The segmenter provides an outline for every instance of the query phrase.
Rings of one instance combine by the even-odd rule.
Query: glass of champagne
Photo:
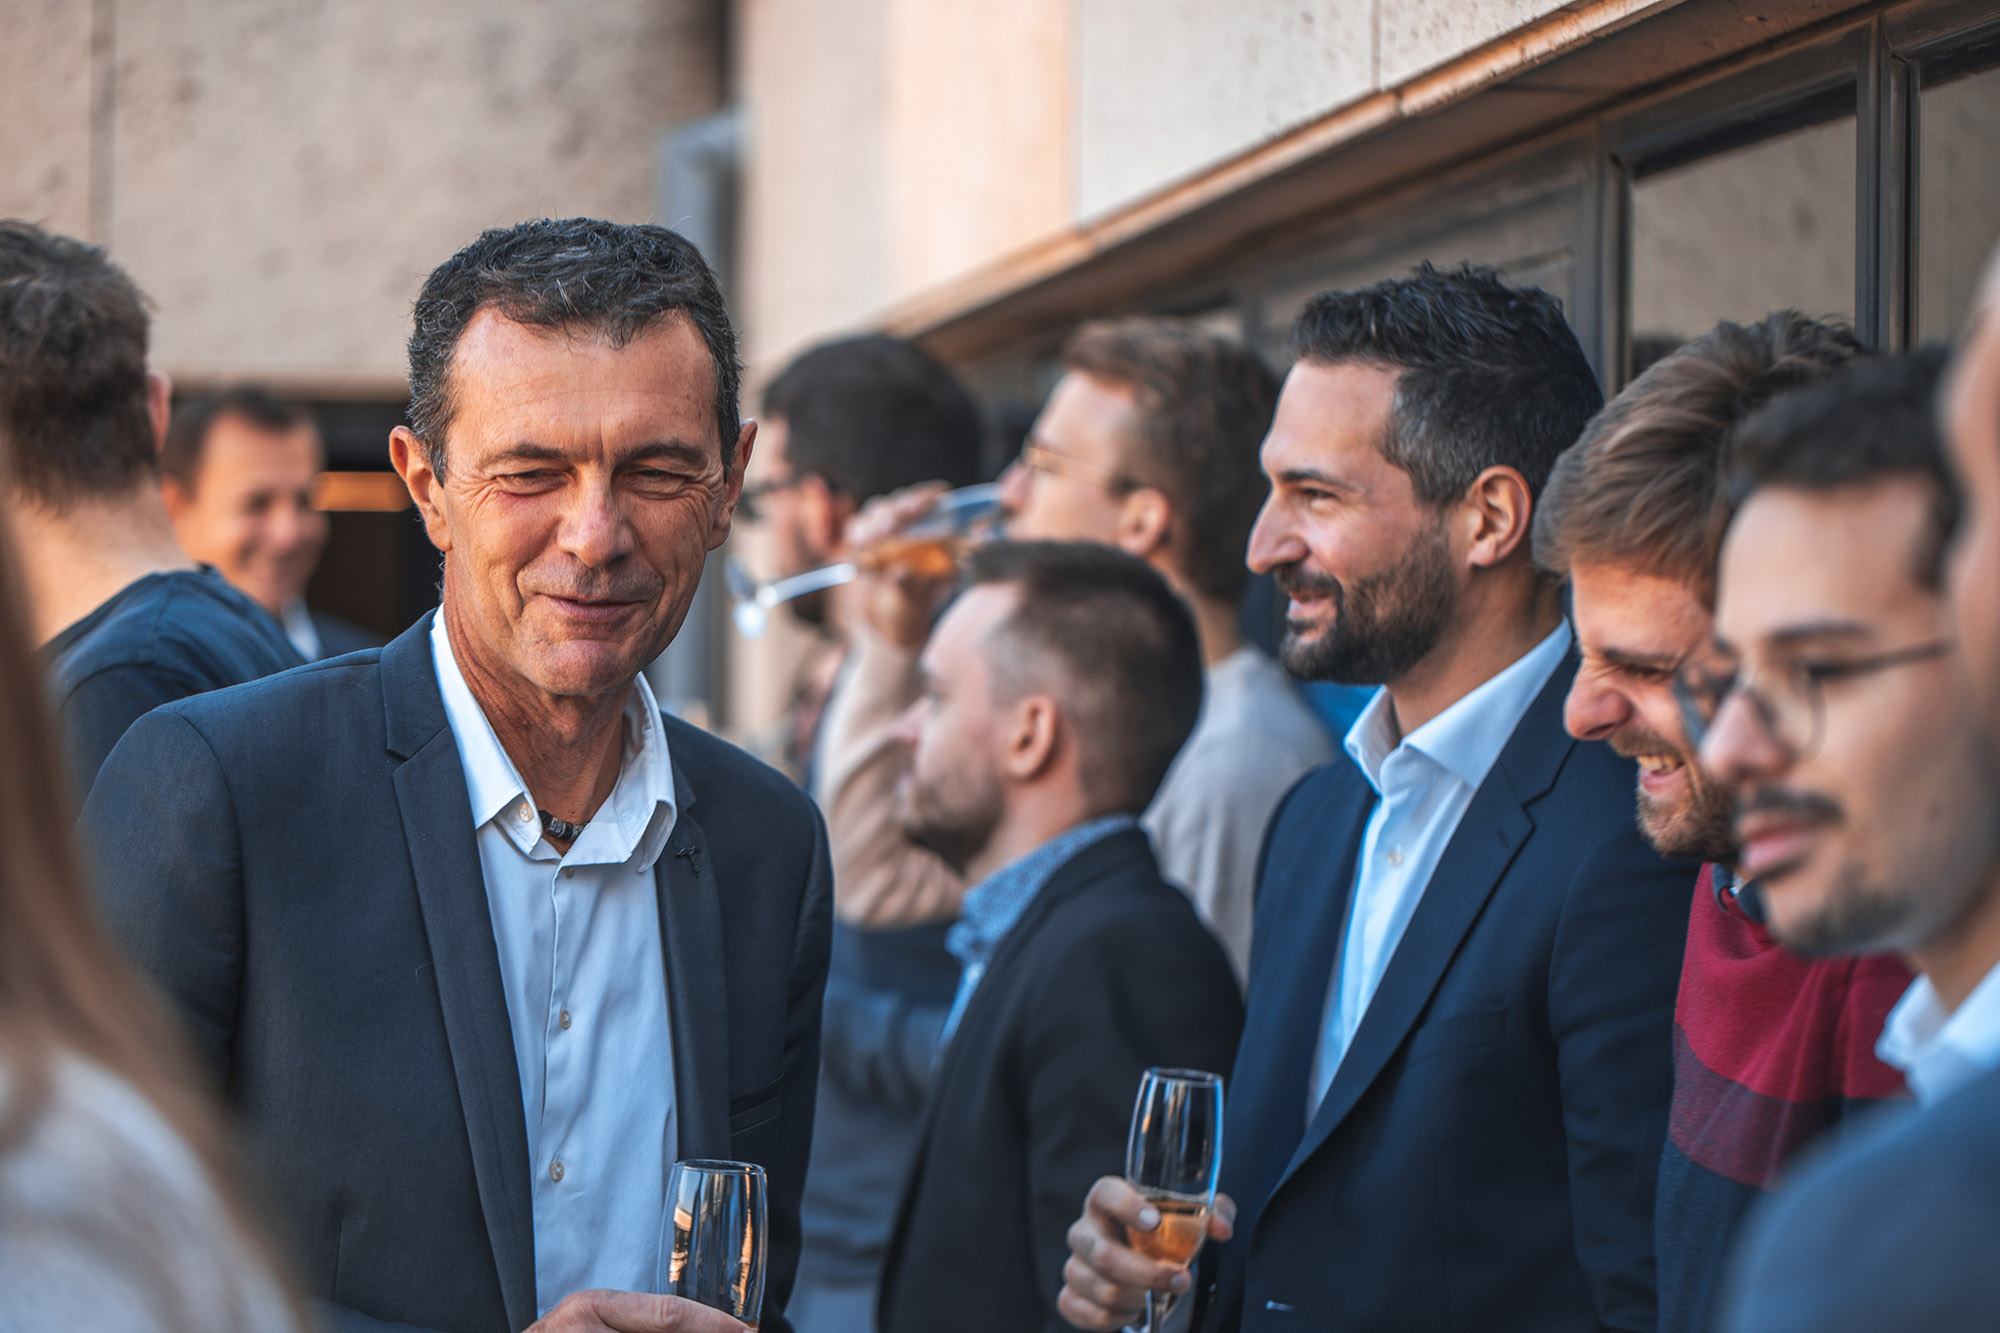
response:
[[[744,1322],[753,1333],[759,1326],[765,1274],[766,1216],[766,1178],[761,1166],[717,1159],[675,1162],[669,1178],[666,1221],[670,1234],[663,1291],[720,1310]]]
[[[1143,1076],[1136,1100],[1128,1140],[1126,1178],[1161,1215],[1157,1226],[1149,1231],[1127,1228],[1130,1246],[1149,1258],[1186,1267],[1195,1258],[1205,1239],[1216,1192],[1221,1159],[1223,1079],[1214,1073],[1190,1069],[1152,1068]],[[1158,1333],[1174,1302],[1173,1295],[1148,1291],[1144,1333]]]

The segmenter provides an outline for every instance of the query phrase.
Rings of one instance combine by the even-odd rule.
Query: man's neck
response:
[[[44,644],[137,580],[150,574],[195,568],[176,541],[157,487],[147,482],[120,496],[84,499],[59,513],[10,495],[4,506],[19,554],[32,614],[32,631],[38,644]]]
[[[1562,622],[1559,591],[1538,587],[1525,601],[1518,596],[1489,598],[1484,606],[1472,605],[1427,657],[1402,678],[1387,685],[1399,738],[1410,734],[1533,650]]]
[[[600,696],[553,695],[525,688],[516,676],[490,671],[450,597],[441,610],[459,670],[499,741],[542,809],[571,823],[582,824],[590,821],[616,784],[623,756],[623,715],[633,687],[631,683]]]
[[[1929,979],[1940,1003],[1948,1013],[1956,1010],[1980,982],[2000,964],[2000,875],[1996,877],[1963,916],[1927,946],[1909,951],[1909,962]]]
[[[1064,832],[1102,813],[1085,800],[1078,790],[1017,793],[1012,806],[985,847],[962,868],[961,874],[967,883],[976,883],[998,870],[1033,851]]]
[[[1196,624],[1204,669],[1211,669],[1243,647],[1243,639],[1239,628],[1238,609],[1235,605],[1191,594],[1187,599]]]

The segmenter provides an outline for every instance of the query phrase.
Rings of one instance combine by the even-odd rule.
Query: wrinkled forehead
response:
[[[1769,485],[1751,494],[1734,518],[1720,554],[1715,637],[1739,652],[1760,653],[1787,646],[1811,630],[1845,626],[1853,632],[1846,637],[1894,639],[1906,633],[1934,633],[1943,608],[1941,591],[1924,585],[1918,575],[1919,551],[1933,502],[1926,484],[1914,478],[1881,478],[1824,492]]]

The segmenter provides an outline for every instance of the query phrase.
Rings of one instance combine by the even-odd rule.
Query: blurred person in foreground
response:
[[[1797,1174],[1747,1228],[1722,1326],[1742,1331],[1923,1329],[1930,1333],[1991,1329],[2000,1310],[2000,1086],[2000,768],[1946,601],[1945,560],[1958,509],[1935,419],[1941,354],[1928,352],[1855,366],[1831,382],[1781,398],[1745,426],[1739,441],[1738,488],[1747,492],[1722,549],[1716,623],[1719,669],[1691,674],[1685,690],[1707,727],[1701,759],[1738,786],[1742,863],[1762,884],[1772,929],[1788,947],[1816,956],[1895,948],[1922,974],[1891,1014],[1877,1049],[1906,1074],[1920,1110],[1887,1113],[1857,1128]],[[1959,396],[1957,429],[1992,423],[1993,406]]]
[[[569,218],[488,231],[431,273],[418,297],[409,351],[413,425],[391,434],[391,455],[445,561],[441,607],[387,646],[157,711],[135,727],[108,760],[81,821],[113,932],[178,1005],[207,1071],[239,1112],[310,1293],[330,1328],[714,1330],[736,1321],[660,1296],[667,1172],[677,1158],[724,1158],[762,1164],[769,1176],[768,1282],[761,1327],[785,1333],[814,1093],[831,889],[818,813],[783,775],[659,710],[641,673],[681,627],[708,553],[726,540],[756,427],[738,420],[735,342],[713,275],[685,239],[662,228]]]
[[[277,618],[300,655],[308,662],[380,645],[380,638],[356,625],[306,605],[305,590],[325,548],[330,522],[312,503],[313,481],[325,468],[324,448],[316,425],[306,412],[253,389],[237,389],[182,405],[172,415],[161,456],[163,497],[179,544],[193,559],[211,566]]]
[[[146,367],[149,322],[142,293],[102,250],[17,220],[0,220],[0,445],[12,474],[0,489],[0,508],[15,533],[27,596],[29,633],[38,646],[73,789],[81,800],[113,746],[136,719],[157,705],[288,669],[303,660],[272,619],[211,569],[196,567],[176,542],[160,491],[159,452],[168,421],[169,381]]]
[[[1505,285],[1491,269],[1423,267],[1409,277],[1311,299],[1294,327],[1296,353],[1261,460],[1273,486],[1250,542],[1250,561],[1291,597],[1284,660],[1300,676],[1385,684],[1345,738],[1348,755],[1296,786],[1275,815],[1262,863],[1244,1042],[1228,1087],[1223,1184],[1239,1211],[1220,1210],[1204,1265],[1206,1329],[1652,1330],[1655,1320],[1651,1209],[1670,1093],[1671,1017],[1695,864],[1659,857],[1631,820],[1632,762],[1564,733],[1561,710],[1576,668],[1556,582],[1534,567],[1529,550],[1533,507],[1554,462],[1602,402],[1593,374],[1553,297]],[[1134,1318],[1145,1288],[1185,1290],[1188,1279],[1130,1249],[1125,1228],[1154,1226],[1158,1217],[1123,1180],[1097,1183],[1073,1229],[1061,1310],[1081,1328],[1113,1329]]]
[[[1270,424],[1277,383],[1255,352],[1237,343],[1175,322],[1146,319],[1086,325],[1062,349],[1063,374],[1032,429],[1020,459],[1001,478],[1010,538],[1096,541],[1145,558],[1188,604],[1200,635],[1205,691],[1200,719],[1143,818],[1167,880],[1182,886],[1226,948],[1240,981],[1247,973],[1257,852],[1272,811],[1286,790],[1308,770],[1333,758],[1332,744],[1282,668],[1238,632],[1239,605],[1249,578],[1243,551],[1267,486],[1256,465],[1256,450]],[[856,594],[871,601],[877,635],[913,659],[928,629],[930,601],[944,585],[882,576],[857,584]],[[928,879],[922,856],[887,843],[866,873],[871,879]],[[844,775],[856,793],[887,791],[900,771],[904,757],[885,752],[874,766]],[[906,672],[899,691],[907,703],[914,680]]]
[[[914,757],[896,798],[898,815],[911,840],[934,851],[972,884],[950,942],[965,968],[945,1029],[940,1068],[884,1266],[879,1322],[885,1333],[1066,1328],[1055,1308],[1073,1203],[1097,1176],[1121,1168],[1136,1090],[1148,1066],[1227,1069],[1239,1035],[1242,1005],[1226,957],[1184,896],[1163,880],[1139,820],[1192,726],[1201,703],[1201,667],[1194,622],[1166,582],[1138,558],[1088,543],[1001,543],[970,556],[966,590],[944,615],[923,654],[923,692],[895,727]]]
[[[833,949],[822,1021],[821,1079],[802,1220],[803,1243],[792,1317],[805,1333],[865,1333],[872,1329],[881,1262],[917,1134],[937,1037],[958,981],[958,965],[945,948],[945,930],[957,914],[963,883],[938,862],[905,858],[905,879],[868,873],[882,840],[901,842],[891,793],[849,784],[843,775],[876,762],[895,716],[907,703],[915,656],[884,642],[843,596],[799,598],[787,608],[827,633],[831,695],[806,707],[818,720],[796,737],[797,755],[827,820],[834,879]],[[766,388],[758,445],[760,480],[750,485],[778,552],[781,577],[854,555],[853,520],[858,506],[888,492],[919,485],[927,495],[977,477],[984,430],[976,403],[948,369],[910,342],[869,335],[819,345],[792,361]]]
[[[1781,390],[1822,380],[1862,352],[1850,329],[1786,311],[1749,326],[1726,322],[1654,363],[1597,415],[1555,465],[1535,519],[1536,562],[1571,582],[1571,616],[1582,660],[1565,705],[1565,725],[1579,739],[1600,740],[1638,763],[1638,826],[1658,852],[1705,863],[1694,892],[1674,1021],[1674,1100],[1659,1176],[1655,1231],[1661,1333],[1702,1333],[1713,1326],[1717,1294],[1743,1218],[1799,1149],[1829,1126],[1884,1098],[1903,1095],[1902,1076],[1873,1053],[1884,1019],[1911,980],[1908,968],[1892,954],[1807,959],[1781,948],[1766,926],[1757,896],[1735,873],[1734,794],[1698,765],[1672,688],[1677,672],[1705,654],[1712,636],[1716,554],[1727,512],[1722,479],[1740,420]]]
[[[98,924],[67,830],[73,818],[29,640],[14,546],[0,520],[0,737],[0,831],[11,851],[0,868],[0,1330],[111,1329],[140,1333],[285,1333],[305,1327],[234,1184],[233,1162],[219,1117],[164,1006],[140,984]]]

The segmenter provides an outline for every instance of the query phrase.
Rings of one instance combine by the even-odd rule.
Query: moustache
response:
[[[1794,792],[1767,788],[1741,793],[1736,804],[1736,816],[1740,820],[1759,815],[1791,816],[1806,820],[1834,823],[1844,821],[1844,810],[1838,803],[1822,795],[1806,792]]]
[[[1333,601],[1336,611],[1344,608],[1345,589],[1340,582],[1330,576],[1309,572],[1295,564],[1274,569],[1271,576],[1278,589],[1288,597],[1299,599],[1327,598]]]

